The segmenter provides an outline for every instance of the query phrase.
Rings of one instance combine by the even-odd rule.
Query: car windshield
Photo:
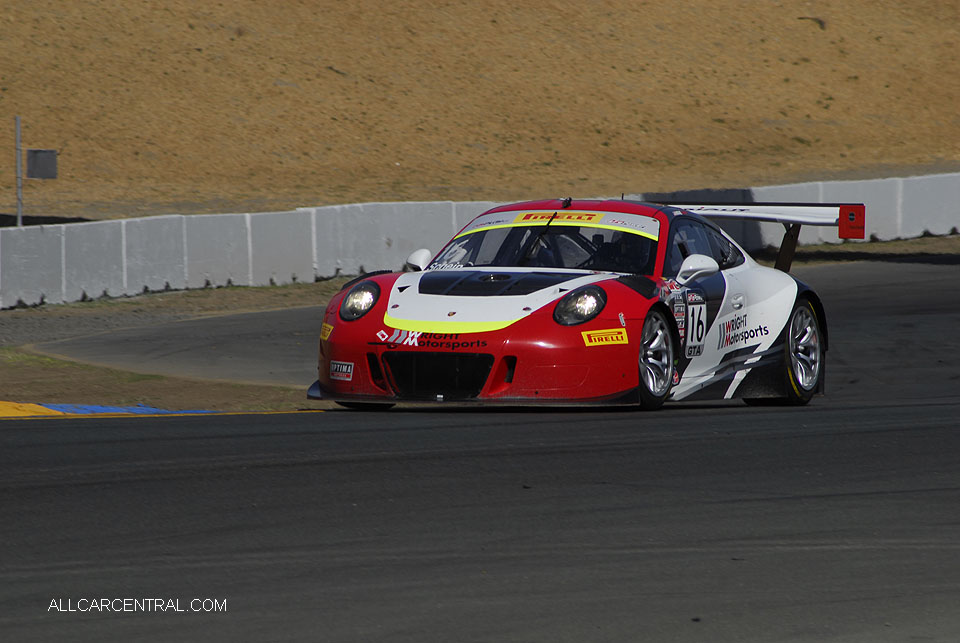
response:
[[[455,269],[473,266],[565,268],[643,274],[653,274],[657,245],[656,241],[629,231],[584,226],[558,225],[540,225],[481,229],[460,235],[448,244],[430,265],[427,270]]]

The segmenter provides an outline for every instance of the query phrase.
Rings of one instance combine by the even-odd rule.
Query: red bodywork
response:
[[[334,297],[326,309],[319,350],[317,397],[349,402],[394,402],[404,400],[472,400],[490,402],[573,402],[608,401],[636,402],[639,381],[638,350],[643,323],[649,309],[658,302],[666,247],[664,240],[669,217],[656,206],[626,202],[576,201],[564,204],[559,199],[508,205],[490,210],[484,214],[522,210],[559,210],[563,208],[644,215],[659,220],[661,233],[649,298],[617,279],[617,275],[598,283],[608,297],[603,311],[589,322],[572,326],[559,325],[554,319],[555,300],[501,330],[448,336],[421,335],[416,346],[405,344],[383,321],[390,292],[401,273],[374,275],[366,278],[379,284],[381,295],[372,309],[361,318],[350,322],[340,318],[339,309],[348,287]],[[480,360],[450,370],[472,374],[480,378],[463,386],[451,386],[436,394],[405,390],[403,375],[413,369],[428,370],[429,364],[459,360]],[[398,364],[405,362],[406,371],[398,373]]]
[[[492,365],[477,395],[464,398],[491,401],[602,401],[628,398],[638,385],[638,345],[644,320],[649,309],[658,300],[644,298],[634,290],[614,279],[598,283],[607,293],[607,304],[598,317],[582,325],[562,326],[553,320],[553,302],[503,330],[432,338],[420,336],[422,345],[387,344],[378,340],[377,333],[390,330],[382,323],[388,297],[382,296],[372,310],[361,319],[349,322],[341,320],[338,313],[343,291],[332,299],[325,313],[324,323],[333,327],[328,336],[319,343],[318,379],[325,398],[362,401],[397,401],[401,399],[437,399],[422,397],[401,397],[398,377],[384,357],[390,353],[415,353],[482,354],[492,356]],[[331,379],[331,361],[353,364],[349,379]],[[370,277],[387,294],[399,275],[395,273]],[[626,343],[587,343],[605,335],[597,331],[615,331],[613,341]]]

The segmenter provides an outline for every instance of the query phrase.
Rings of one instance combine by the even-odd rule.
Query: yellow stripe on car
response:
[[[391,328],[415,332],[421,332],[443,334],[462,334],[488,332],[500,330],[513,324],[523,318],[491,321],[445,321],[398,319],[386,313],[384,317],[384,323]]]
[[[616,231],[632,233],[655,241],[659,240],[657,236],[631,227],[605,224],[590,223],[589,228],[606,229]],[[519,227],[528,227],[533,224],[542,223],[537,221],[525,221],[525,222],[501,224],[488,226],[479,226],[461,233],[454,238],[459,238],[477,232],[504,228]],[[584,226],[584,222],[574,221],[554,221],[550,227],[563,226]]]

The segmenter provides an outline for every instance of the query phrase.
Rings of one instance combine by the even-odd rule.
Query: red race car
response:
[[[863,204],[659,204],[627,201],[562,199],[511,204],[491,209],[471,221],[433,259],[425,249],[413,253],[407,261],[413,272],[368,274],[349,283],[328,303],[320,334],[318,379],[308,391],[309,398],[334,400],[351,408],[382,408],[400,401],[578,404],[590,403],[631,404],[654,410],[670,399],[772,399],[801,405],[823,389],[828,328],[822,304],[812,289],[788,274],[801,224],[839,226],[842,238],[864,238]],[[758,265],[733,239],[711,221],[714,217],[783,222],[786,230],[776,269]]]

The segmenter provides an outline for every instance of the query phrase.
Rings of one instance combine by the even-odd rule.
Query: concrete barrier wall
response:
[[[63,225],[44,226],[0,229],[0,307],[11,307],[22,301],[30,305],[42,303],[63,303],[63,237]]]
[[[172,215],[124,220],[0,229],[0,308],[165,290],[211,286],[284,284],[383,269],[398,269],[411,251],[424,247],[436,252],[473,217],[494,206],[495,202],[445,202],[373,203],[301,208],[294,211],[250,214]],[[867,207],[867,237],[882,240],[951,233],[960,227],[960,177],[959,173],[920,177],[820,182],[720,191],[691,191],[680,193],[682,200],[710,200],[725,195],[738,200],[796,202],[864,202]],[[749,249],[778,244],[784,231],[781,225],[731,222],[723,225]],[[836,229],[805,227],[801,234],[801,243],[838,242]],[[632,195],[632,197],[663,200],[671,195]]]
[[[897,236],[906,238],[915,237],[927,232],[937,235],[948,234],[960,230],[960,174],[944,174],[901,180],[901,209]]]
[[[250,285],[259,286],[285,284],[296,282],[312,282],[315,278],[313,247],[313,218],[308,212],[294,211],[279,213],[261,213],[248,215],[250,238]]]
[[[175,290],[184,289],[186,285],[185,260],[184,217],[177,215],[169,215],[125,220],[119,221],[124,230],[125,244],[125,262],[124,260],[126,294],[132,295],[150,291]]]
[[[104,296],[120,296],[127,293],[124,266],[125,246],[123,225],[117,221],[96,222],[64,225],[64,283],[63,300],[68,302]]]
[[[192,216],[184,217],[185,231],[185,247],[187,278],[187,288],[200,288],[218,285],[251,285],[250,264],[250,239],[248,221],[249,214],[220,214],[218,215]]]
[[[422,247],[438,248],[452,236],[454,203],[450,202],[426,202],[422,203],[378,203],[356,204],[302,209],[312,212],[315,219],[315,243],[317,251],[318,276],[329,276],[337,274],[357,274],[379,269],[399,269],[410,252]]]

